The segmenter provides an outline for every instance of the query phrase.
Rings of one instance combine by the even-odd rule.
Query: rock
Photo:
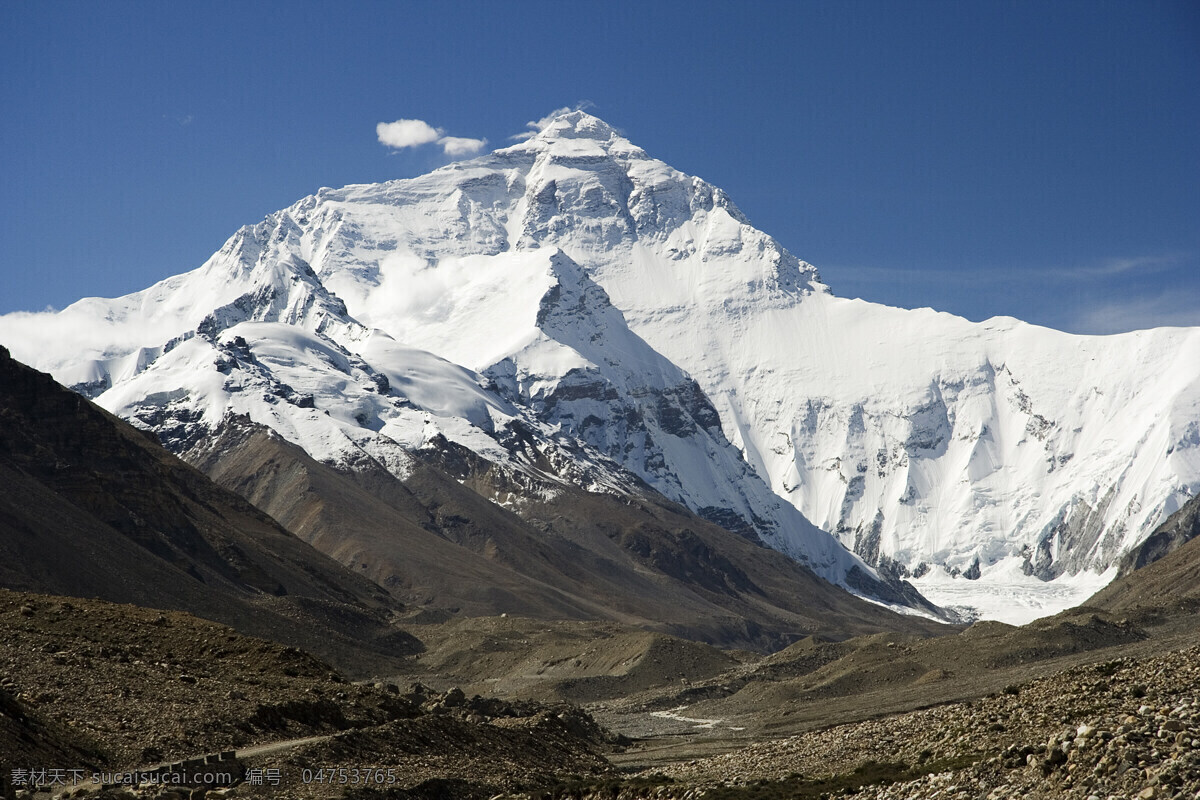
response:
[[[1046,772],[1052,771],[1054,768],[1067,762],[1068,758],[1067,754],[1060,747],[1056,747],[1049,750],[1043,763],[1043,767]]]

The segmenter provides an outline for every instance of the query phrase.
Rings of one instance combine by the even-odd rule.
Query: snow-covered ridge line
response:
[[[830,531],[868,562],[900,576],[944,568],[961,576],[1027,574],[1046,579],[1104,570],[1200,488],[1200,329],[1162,329],[1105,337],[1074,336],[1002,318],[975,323],[927,309],[903,310],[833,296],[814,269],[753,226],[721,190],[651,158],[594,116],[572,111],[525,142],[409,180],[323,190],[239,232],[202,267],[125,298],[83,300],[57,314],[0,316],[0,339],[19,357],[136,418],[135,407],[168,392],[175,371],[214,383],[196,352],[227,346],[234,328],[257,355],[288,338],[255,324],[286,324],[363,361],[425,418],[384,410],[353,372],[328,373],[307,393],[297,386],[317,345],[288,339],[295,370],[278,357],[269,372],[328,411],[343,437],[417,446],[428,423],[478,453],[497,446],[496,430],[512,419],[580,444],[588,458],[634,474],[664,494],[733,529],[742,530],[842,581],[862,563],[807,521]],[[261,409],[260,417],[313,452],[340,440],[308,417]],[[196,385],[189,413],[243,408],[241,399]],[[405,350],[393,369],[379,369],[383,341]]]

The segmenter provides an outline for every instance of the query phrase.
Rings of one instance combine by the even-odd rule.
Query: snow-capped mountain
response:
[[[369,457],[402,476],[408,453],[441,435],[523,475],[539,470],[592,489],[620,491],[638,479],[702,515],[806,561],[837,583],[862,565],[808,519],[885,572],[917,575],[936,598],[953,570],[978,580],[952,582],[966,605],[996,587],[1055,585],[1105,570],[1200,487],[1200,329],[1161,329],[1107,337],[1074,336],[999,317],[979,324],[929,310],[902,310],[832,296],[812,267],[754,228],[721,190],[651,158],[599,119],[576,111],[557,117],[528,141],[414,179],[322,191],[239,232],[201,268],[124,298],[83,300],[58,313],[0,317],[0,344],[182,449],[232,414],[249,416],[323,460],[348,465]],[[532,437],[540,457],[521,456],[522,437]],[[1068,604],[1072,594],[1059,592],[1047,606]]]

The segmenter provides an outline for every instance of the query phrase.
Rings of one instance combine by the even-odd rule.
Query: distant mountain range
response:
[[[653,159],[599,119],[576,111],[557,117],[528,141],[412,179],[322,191],[239,232],[200,268],[120,299],[84,299],[58,313],[0,316],[0,344],[141,428],[355,571],[406,593],[471,609],[593,614],[615,593],[630,601],[624,612],[644,621],[651,595],[626,580],[645,568],[716,595],[673,596],[672,626],[698,625],[716,637],[718,615],[769,585],[771,628],[812,609],[808,600],[782,600],[791,567],[753,553],[762,542],[835,584],[888,604],[933,613],[908,585],[935,569],[999,584],[1022,575],[1055,581],[1110,569],[1200,489],[1200,329],[1159,329],[1105,337],[1074,336],[1000,317],[978,324],[926,309],[909,311],[835,297],[813,269],[752,225],[721,190]],[[407,568],[391,531],[404,528],[422,566]],[[616,550],[596,547],[601,531]],[[568,589],[572,568],[585,574]]]

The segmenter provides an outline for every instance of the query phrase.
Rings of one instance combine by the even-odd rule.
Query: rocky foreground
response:
[[[821,798],[851,794],[864,800],[1063,798],[1094,800],[1200,798],[1200,646],[1149,658],[1122,658],[1074,669],[970,702],[956,703],[757,744],[735,752],[657,769],[619,787],[579,787],[561,795],[579,798],[746,798]]]
[[[438,692],[415,683],[404,688],[385,682],[351,682],[327,664],[300,650],[237,634],[232,629],[183,614],[96,601],[0,591],[0,797],[182,798],[211,796],[298,798],[344,797],[357,791],[395,791],[389,796],[469,798],[552,787],[560,774],[599,776],[614,772],[604,757],[605,733],[577,707],[468,696],[457,688]],[[176,781],[173,775],[228,774],[228,779]],[[142,780],[163,764],[169,764],[167,777]]]
[[[635,766],[639,745],[604,732],[583,709],[570,705],[470,696],[462,691],[384,682],[350,682],[326,663],[293,648],[237,635],[233,630],[180,613],[0,590],[0,796],[20,798],[77,797],[130,800],[235,797],[299,800],[341,798],[576,800],[831,798],[849,794],[874,800],[1057,798],[1088,800],[1200,798],[1200,647],[1189,615],[1175,620],[1188,631],[1157,648],[1154,638],[1100,648],[1091,663],[1010,685],[984,696],[753,743],[741,750],[641,768]],[[233,781],[187,786],[68,783],[35,793],[31,774],[39,768],[107,775],[207,757],[206,769],[234,768]],[[622,748],[622,770],[608,761]]]

